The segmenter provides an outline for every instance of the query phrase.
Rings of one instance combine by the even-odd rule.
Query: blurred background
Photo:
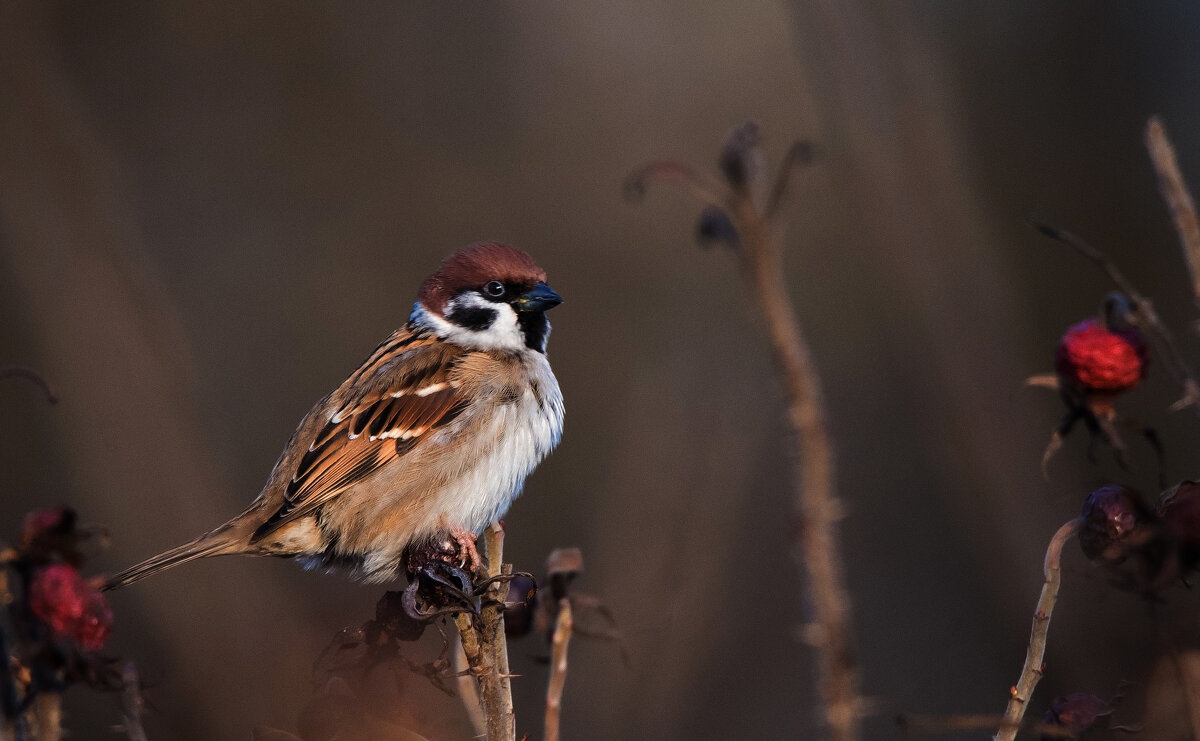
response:
[[[567,302],[554,312],[550,355],[568,406],[565,438],[508,514],[508,558],[536,572],[552,547],[581,546],[589,567],[578,586],[609,604],[627,638],[629,664],[612,644],[575,642],[562,720],[566,738],[806,738],[816,729],[813,655],[796,638],[807,609],[789,546],[790,482],[781,396],[730,255],[693,244],[697,204],[684,193],[657,188],[637,207],[623,202],[620,183],[642,161],[670,155],[710,168],[726,132],[747,118],[759,122],[772,163],[799,137],[817,142],[821,158],[800,176],[786,258],[789,282],[824,378],[847,515],[842,533],[866,694],[877,708],[864,737],[898,738],[895,713],[1000,713],[1021,668],[1047,540],[1095,485],[1113,479],[1157,494],[1154,459],[1134,440],[1135,469],[1121,473],[1104,451],[1088,464],[1085,433],[1075,432],[1043,480],[1037,464],[1062,407],[1052,392],[1020,388],[1026,375],[1052,370],[1054,344],[1066,326],[1094,313],[1109,283],[1097,270],[1023,224],[1032,211],[1104,248],[1154,301],[1192,362],[1200,362],[1186,273],[1142,143],[1147,116],[1162,115],[1193,185],[1200,184],[1200,6],[1189,4],[831,0],[767,3],[618,2],[366,3],[82,3],[6,0],[0,10],[0,358],[42,369],[63,400],[53,408],[20,381],[0,385],[0,538],[16,538],[24,511],[65,502],[111,529],[112,547],[91,565],[110,572],[218,525],[256,494],[297,420],[408,315],[419,281],[456,247],[480,239],[509,240],[535,255]],[[256,724],[292,729],[310,696],[313,661],[335,632],[368,619],[382,590],[303,571],[285,560],[218,559],[186,566],[112,595],[118,624],[110,650],[136,660],[151,687],[150,738],[246,739]],[[1105,697],[1136,681],[1117,717],[1136,724],[1162,667],[1163,631],[1186,646],[1197,640],[1197,595],[1178,588],[1153,620],[1142,600],[1112,590],[1072,546],[1034,716],[1057,694],[1086,690]],[[1158,366],[1121,409],[1157,428],[1167,448],[1168,480],[1200,476],[1196,415],[1165,413],[1177,391]],[[513,645],[518,731],[539,738],[547,648],[536,636]],[[440,739],[466,734],[455,701],[426,701],[421,679],[378,701],[403,705]],[[67,695],[68,724],[79,738],[116,738],[117,700],[78,689]]]

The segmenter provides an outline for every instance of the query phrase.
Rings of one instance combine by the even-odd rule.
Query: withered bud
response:
[[[517,638],[528,634],[535,628],[537,604],[537,584],[532,578],[522,575],[516,575],[509,583],[508,598],[504,612],[504,621],[506,636],[510,638]]]
[[[1161,493],[1156,509],[1157,514],[1178,550],[1181,566],[1185,569],[1190,570],[1200,563],[1200,483],[1192,481],[1184,481]]]
[[[761,187],[765,178],[765,162],[760,146],[759,128],[754,122],[745,122],[731,131],[727,138],[718,158],[718,165],[727,182],[734,188],[741,191]]]
[[[69,507],[60,507],[29,512],[24,519],[21,542],[25,557],[31,564],[38,565],[65,562],[77,567],[81,565],[83,558],[79,545],[91,535],[78,527],[78,519],[75,511]]]
[[[568,587],[578,573],[582,572],[584,567],[582,553],[579,548],[560,548],[551,552],[547,559],[547,573],[551,594],[555,602],[567,596]]]
[[[377,601],[375,622],[377,627],[389,636],[401,641],[415,641],[421,637],[428,623],[410,614],[404,607],[404,591],[388,591]]]
[[[1084,503],[1082,514],[1084,520],[1079,535],[1080,546],[1088,559],[1108,565],[1117,565],[1126,560],[1134,550],[1152,540],[1155,534],[1152,515],[1134,490],[1118,485],[1110,485],[1094,490]]]
[[[1078,736],[1096,725],[1097,720],[1112,714],[1113,706],[1108,702],[1094,695],[1083,693],[1075,693],[1055,698],[1052,702],[1043,719],[1046,725],[1061,727],[1073,736]],[[1056,738],[1055,736],[1043,735],[1044,739]]]
[[[701,213],[696,226],[696,240],[703,248],[719,244],[725,244],[732,247],[738,244],[738,235],[735,227],[724,210],[714,206],[706,206]]]

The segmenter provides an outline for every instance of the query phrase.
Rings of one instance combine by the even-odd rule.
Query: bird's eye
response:
[[[484,287],[483,291],[486,296],[493,299],[502,297],[505,293],[506,289],[503,283],[494,280],[487,283]]]

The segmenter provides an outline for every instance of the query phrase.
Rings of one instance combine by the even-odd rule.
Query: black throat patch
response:
[[[546,344],[550,330],[550,326],[544,312],[543,311],[518,313],[518,323],[527,347],[541,353],[546,354]]]

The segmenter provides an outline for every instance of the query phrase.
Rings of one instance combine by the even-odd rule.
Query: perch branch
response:
[[[1160,358],[1172,376],[1183,390],[1183,397],[1172,406],[1172,411],[1191,406],[1200,416],[1200,384],[1178,351],[1172,335],[1161,320],[1149,299],[1139,292],[1106,255],[1076,235],[1031,218],[1028,222],[1042,234],[1068,245],[1107,274],[1117,288],[1129,299],[1133,306],[1133,320],[1151,340]]]
[[[1174,148],[1169,139],[1161,120],[1157,117],[1151,117],[1146,128],[1146,143],[1152,164],[1158,179],[1160,191],[1169,209],[1180,239],[1183,254],[1191,279],[1193,299],[1200,308],[1200,222],[1198,222],[1195,204],[1180,170]]]
[[[455,615],[455,621],[470,674],[475,677],[488,741],[515,741],[515,727],[503,616],[503,599],[507,596],[508,580],[501,579],[496,581],[489,591],[494,591],[478,616],[465,612]],[[489,578],[512,572],[511,565],[503,564],[503,531],[500,525],[489,525],[485,532]],[[464,702],[471,699],[464,695]]]
[[[735,181],[728,187],[699,174],[686,164],[657,161],[638,170],[627,180],[626,193],[640,197],[648,183],[657,180],[684,185],[708,205],[722,209],[734,224],[743,275],[765,328],[772,356],[785,397],[796,448],[794,463],[795,491],[793,510],[795,550],[806,576],[816,619],[806,636],[817,651],[823,712],[832,740],[849,741],[858,737],[859,706],[857,660],[853,643],[850,599],[844,584],[836,530],[842,511],[835,497],[834,453],[826,423],[822,389],[816,367],[785,287],[781,245],[765,214],[761,213],[750,195],[756,188]],[[809,149],[803,145],[793,146],[768,203],[773,214],[786,191],[791,170],[808,160]],[[731,137],[722,158],[739,156],[753,157],[756,141],[744,146],[746,126]]]
[[[1059,590],[1061,574],[1060,564],[1062,548],[1081,526],[1082,517],[1063,524],[1052,537],[1046,552],[1044,564],[1044,582],[1034,615],[1031,634],[1026,657],[1019,680],[1010,691],[1010,697],[1000,728],[994,737],[994,741],[1013,741],[1020,726],[1030,698],[1043,673],[1045,652],[1050,621]]]
[[[573,627],[573,616],[570,600],[564,597],[557,602],[559,607],[552,642],[551,674],[547,692],[544,735],[545,741],[558,741],[561,705],[568,665],[568,649]]]

